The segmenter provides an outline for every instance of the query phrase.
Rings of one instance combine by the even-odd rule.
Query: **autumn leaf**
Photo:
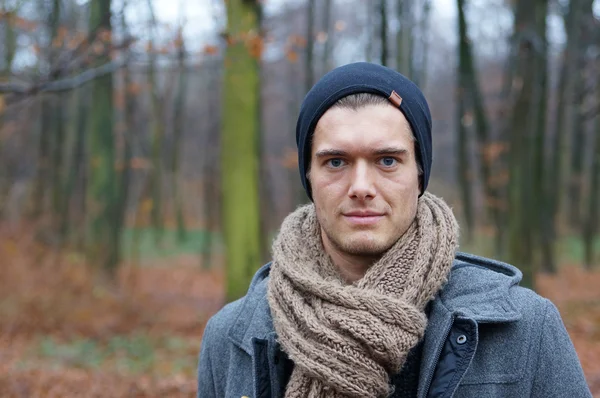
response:
[[[115,108],[120,110],[124,109],[125,103],[125,91],[123,90],[115,90],[114,93],[113,97],[114,103]]]
[[[107,43],[111,42],[112,35],[110,30],[104,29],[98,33],[98,37],[102,42]]]
[[[492,164],[495,160],[499,158],[501,154],[507,150],[507,145],[503,143],[494,142],[496,143],[490,143],[484,146],[482,150],[482,156],[484,161],[488,164]]]
[[[135,157],[131,159],[130,164],[130,168],[135,170],[139,170],[150,169],[151,167],[151,163],[148,159],[139,157]]]
[[[247,43],[247,47],[249,52],[251,56],[257,59],[261,59],[264,46],[262,38],[258,35],[255,34],[255,35],[249,38],[246,43]]]
[[[34,21],[16,16],[13,17],[14,24],[17,28],[26,31],[31,31],[35,30],[38,24],[36,21]]]
[[[184,40],[182,32],[182,29],[179,29],[175,38],[173,42],[173,44],[176,49],[180,49],[182,48],[184,44]]]
[[[306,47],[307,41],[306,43],[306,39],[302,36],[298,35],[290,35],[288,38],[288,44],[294,46],[298,46],[296,47],[302,48]]]
[[[78,38],[74,37],[71,37],[67,42],[67,46],[66,44],[67,49],[72,50],[73,50],[79,45],[80,41]]]
[[[298,60],[298,53],[292,50],[288,50],[288,51],[286,54],[286,56],[289,62],[292,63],[296,63]]]
[[[346,23],[345,21],[339,20],[340,21],[336,21],[335,26],[335,30],[339,32],[344,31],[346,28]]]
[[[69,31],[69,29],[68,28],[64,26],[60,26],[57,31],[57,38],[62,42],[60,43],[64,42],[68,35]]]
[[[140,211],[147,214],[148,213],[152,210],[153,206],[153,200],[150,198],[148,198],[143,200],[140,206]]]
[[[322,43],[326,42],[328,38],[328,36],[327,32],[321,31],[320,33],[319,31],[316,37],[317,42]]]
[[[218,47],[214,45],[206,45],[203,50],[203,53],[207,55],[214,55],[218,53]]]
[[[91,50],[93,54],[97,56],[101,55],[104,51],[104,44],[100,42],[97,41],[93,43]]]

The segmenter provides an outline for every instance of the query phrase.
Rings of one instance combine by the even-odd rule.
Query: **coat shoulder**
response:
[[[532,316],[538,317],[546,311],[549,301],[530,289],[519,285],[523,275],[518,268],[503,262],[487,258],[464,253],[458,253],[447,283],[441,294],[442,300],[450,309],[462,311],[476,319],[489,322],[512,321]]]
[[[222,337],[226,337],[228,331],[234,323],[239,313],[243,303],[245,296],[237,300],[227,304],[223,307],[216,313],[210,318],[205,329],[209,329],[210,325],[210,331],[214,333],[218,333]]]

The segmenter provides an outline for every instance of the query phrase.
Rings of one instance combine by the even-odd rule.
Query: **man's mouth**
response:
[[[357,225],[372,225],[378,222],[384,217],[384,213],[367,210],[358,210],[345,213],[342,214],[346,220],[352,224]]]

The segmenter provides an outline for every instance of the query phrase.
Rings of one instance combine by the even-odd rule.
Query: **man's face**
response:
[[[337,251],[354,256],[378,256],[388,250],[406,231],[415,218],[419,193],[419,179],[414,148],[414,142],[408,121],[398,109],[390,105],[372,105],[356,110],[341,108],[331,108],[320,119],[315,130],[311,153],[311,162],[309,178],[318,219],[326,246],[329,242]]]

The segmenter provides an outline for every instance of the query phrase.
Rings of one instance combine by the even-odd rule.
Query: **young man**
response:
[[[273,245],[273,262],[259,269],[245,297],[226,306],[207,323],[201,349],[198,376],[198,397],[456,397],[591,397],[578,358],[555,306],[528,289],[517,286],[522,274],[510,265],[457,252],[458,226],[450,208],[440,199],[426,191],[432,163],[431,118],[427,102],[418,88],[401,74],[381,66],[359,62],[337,68],[323,77],[309,92],[303,102],[296,129],[301,180],[313,204],[301,207],[286,218]]]

